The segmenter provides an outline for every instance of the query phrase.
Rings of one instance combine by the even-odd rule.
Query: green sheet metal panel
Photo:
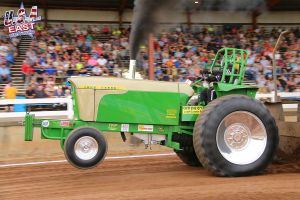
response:
[[[96,121],[99,122],[130,123],[147,124],[179,125],[180,100],[183,100],[180,93],[162,92],[153,92],[133,91],[129,91],[124,94],[110,94],[106,95],[101,99],[98,110]]]
[[[214,88],[216,92],[218,97],[225,96],[223,95],[237,94],[246,95],[252,98],[255,98],[258,87],[254,86],[243,85],[239,85],[223,83],[215,83],[214,86]]]
[[[25,141],[32,141],[33,139],[33,124],[34,116],[32,115],[26,114],[25,119]]]

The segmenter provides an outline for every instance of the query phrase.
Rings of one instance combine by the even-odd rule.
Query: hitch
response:
[[[125,133],[123,132],[121,132],[121,137],[124,143],[125,142],[126,142],[127,139]]]

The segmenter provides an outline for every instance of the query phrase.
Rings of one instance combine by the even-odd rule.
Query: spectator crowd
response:
[[[16,57],[18,54],[17,46],[19,43],[19,39],[15,38],[12,40],[10,40],[8,36],[5,32],[4,30],[0,30],[0,84],[2,83],[6,83],[10,82],[11,78],[11,73],[10,68],[12,64],[14,64],[15,55]]]
[[[259,87],[272,91],[274,88],[272,77],[272,53],[279,34],[284,30],[280,28],[274,28],[270,30],[263,28],[251,29],[253,28],[233,27],[217,27],[209,26],[203,28],[198,32],[194,33],[182,31],[179,27],[175,32],[164,32],[158,37],[155,43],[156,77],[158,80],[173,81],[184,81],[189,77],[197,77],[205,69],[209,67],[212,63],[217,51],[223,47],[228,47],[246,49],[249,54],[245,76],[249,80],[256,81]],[[300,90],[300,32],[299,27],[292,29],[290,34],[281,45],[279,52],[276,56],[277,73],[281,74],[277,83],[280,91],[286,91],[291,92],[296,90]],[[147,68],[147,62],[143,62],[145,68]]]
[[[70,95],[70,90],[66,82],[66,77],[75,76],[108,76],[121,77],[121,61],[129,59],[129,36],[130,28],[112,30],[107,26],[86,26],[74,25],[69,29],[65,28],[64,24],[56,24],[45,28],[40,25],[37,28],[37,35],[26,55],[26,59],[22,65],[22,71],[27,87],[26,98],[61,97]],[[184,30],[180,27],[172,31],[163,31],[158,34],[154,41],[155,56],[155,79],[161,81],[180,81],[199,76],[203,70],[210,66],[218,50],[223,47],[230,47],[246,49],[249,53],[249,58],[247,62],[246,76],[248,80],[256,81],[259,87],[271,91],[275,88],[272,79],[272,51],[278,37],[283,28],[277,27],[272,29],[260,28],[255,29],[241,26],[204,26],[195,31]],[[294,27],[284,41],[276,57],[278,77],[278,88],[282,91],[292,92],[300,90],[300,27]],[[9,67],[12,63],[16,52],[15,45],[10,43],[0,40],[0,59],[1,63],[0,74],[3,80],[10,80]],[[138,65],[147,77],[148,61],[147,46],[141,46],[141,50],[138,56]],[[97,41],[99,34],[107,37],[106,41]]]
[[[108,76],[121,77],[121,71],[119,66],[121,55],[125,55],[128,50],[128,30],[111,32],[109,28],[106,26],[99,30],[97,26],[93,27],[89,26],[85,28],[80,28],[77,24],[68,30],[61,24],[46,28],[38,28],[36,39],[32,43],[31,47],[26,54],[26,58],[22,65],[22,71],[25,82],[30,85],[28,89],[34,88],[36,94],[32,95],[26,95],[30,98],[37,98],[57,96],[64,96],[68,94],[70,88],[67,86],[56,86],[57,80],[64,85],[66,85],[66,78],[72,76],[84,76],[88,75],[95,76]],[[109,40],[105,43],[96,40],[96,38],[100,31]]]

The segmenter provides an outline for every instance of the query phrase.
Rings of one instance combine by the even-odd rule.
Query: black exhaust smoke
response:
[[[145,42],[147,38],[150,33],[155,33],[158,27],[159,19],[162,14],[161,11],[167,12],[173,9],[174,5],[178,5],[179,2],[183,2],[185,0],[135,0],[134,5],[134,11],[132,24],[131,26],[130,41],[131,59],[136,59],[138,54],[140,45]]]
[[[182,13],[186,11],[193,12],[201,12],[200,8],[203,10],[209,10],[213,9],[220,10],[225,10],[233,12],[237,10],[248,11],[257,9],[261,10],[265,10],[265,0],[225,0],[221,1],[217,0],[210,0],[206,1],[200,0],[196,5],[194,0],[135,0],[134,5],[134,10],[130,36],[130,41],[131,59],[136,60],[139,50],[140,45],[144,43],[150,33],[154,33],[158,29],[158,25],[160,21],[160,17],[168,16],[169,18],[178,19],[178,16],[184,14]]]
[[[164,2],[163,1],[157,0],[135,0],[134,4],[134,12],[130,36],[130,41],[131,59],[136,60],[137,54],[138,54],[140,45],[145,41],[149,33],[153,33],[155,29],[156,20],[155,17],[155,11],[159,9],[160,2]]]

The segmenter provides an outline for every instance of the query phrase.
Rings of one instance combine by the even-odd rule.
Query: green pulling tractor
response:
[[[41,127],[41,137],[45,139],[59,140],[69,163],[76,167],[84,169],[94,167],[102,161],[106,154],[108,145],[102,132],[120,132],[123,139],[127,139],[124,133],[130,133],[147,144],[157,143],[172,148],[181,160],[189,166],[202,166],[218,176],[243,176],[254,175],[263,171],[272,160],[278,145],[278,130],[274,119],[266,107],[254,98],[257,91],[257,87],[243,84],[246,63],[248,55],[244,49],[224,48],[219,51],[210,69],[203,73],[197,80],[190,84],[185,83],[159,82],[144,80],[132,80],[111,78],[79,77],[69,79],[73,102],[74,118],[69,120],[38,119],[28,113],[25,118],[25,141],[32,141],[33,135],[33,127]]]

